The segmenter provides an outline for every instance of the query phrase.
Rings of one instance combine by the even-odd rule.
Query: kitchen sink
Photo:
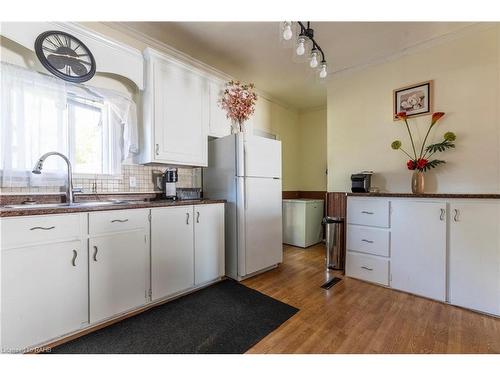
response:
[[[9,205],[3,206],[3,208],[16,209],[33,209],[56,208],[63,208],[67,207],[69,208],[76,207],[74,208],[81,207],[88,207],[103,206],[123,204],[132,203],[127,201],[121,200],[109,200],[105,201],[97,201],[79,202],[75,202],[71,205],[66,203],[59,203],[21,204]]]

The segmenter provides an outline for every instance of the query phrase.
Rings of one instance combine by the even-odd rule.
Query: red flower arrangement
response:
[[[452,132],[447,132],[443,135],[444,140],[438,143],[426,146],[427,139],[431,130],[435,125],[445,114],[444,112],[437,112],[432,114],[431,122],[421,146],[420,152],[418,155],[417,153],[411,130],[407,121],[408,117],[405,112],[401,112],[396,115],[399,120],[404,120],[410,138],[412,149],[412,155],[402,148],[402,144],[400,140],[392,141],[391,148],[395,150],[400,150],[410,158],[407,162],[407,168],[410,170],[416,170],[424,172],[446,162],[445,161],[436,159],[432,160],[428,160],[437,152],[442,152],[451,148],[455,148],[455,144],[453,143],[456,139],[456,135]]]

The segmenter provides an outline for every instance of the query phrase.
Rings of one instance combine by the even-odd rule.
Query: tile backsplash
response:
[[[96,182],[98,193],[146,192],[151,192],[158,191],[153,181],[153,173],[164,173],[166,166],[123,165],[122,165],[122,173],[118,176],[101,176],[99,175],[82,177],[77,175],[73,176],[73,184],[74,188],[81,188],[84,193],[93,193],[92,187]],[[201,180],[201,168],[178,168],[178,177],[177,188],[200,188],[202,183]],[[51,186],[49,187],[5,187],[1,188],[0,192],[4,194],[19,193],[55,193],[64,191],[64,187]],[[135,187],[131,186],[131,176],[135,181]]]

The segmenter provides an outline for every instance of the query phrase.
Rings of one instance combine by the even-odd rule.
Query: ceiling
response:
[[[288,105],[300,109],[322,106],[326,104],[326,85],[315,78],[311,68],[303,61],[298,61],[291,44],[286,46],[280,37],[280,22],[127,22],[122,24],[146,34],[239,79],[256,83],[257,88]],[[365,65],[401,52],[406,49],[447,34],[452,33],[471,24],[467,23],[435,22],[311,22],[315,32],[315,39],[324,51],[328,64],[329,78],[336,72]]]

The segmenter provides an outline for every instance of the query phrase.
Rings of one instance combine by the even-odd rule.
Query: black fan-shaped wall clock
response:
[[[54,75],[64,80],[77,83],[84,82],[92,78],[95,73],[96,69],[95,59],[90,51],[80,40],[69,34],[61,31],[48,31],[39,35],[35,42],[35,51],[38,58],[44,67]]]

